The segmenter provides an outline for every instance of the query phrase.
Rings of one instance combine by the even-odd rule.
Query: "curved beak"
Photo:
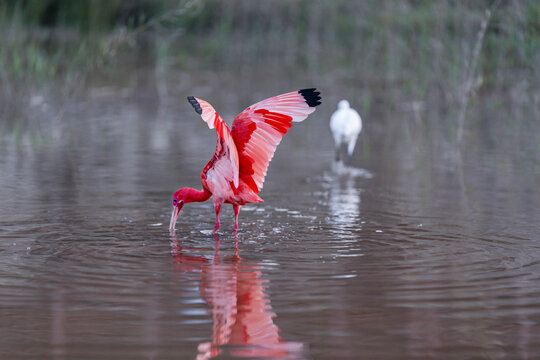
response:
[[[181,201],[178,205],[173,207],[173,211],[172,212],[170,221],[170,225],[169,229],[171,232],[174,231],[176,222],[179,215],[180,211],[183,206],[183,204]]]

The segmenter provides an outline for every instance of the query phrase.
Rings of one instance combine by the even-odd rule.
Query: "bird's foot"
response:
[[[212,232],[214,234],[217,232],[220,226],[220,224],[221,223],[217,222]]]

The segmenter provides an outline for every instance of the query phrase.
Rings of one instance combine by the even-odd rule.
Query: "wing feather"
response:
[[[292,126],[291,122],[298,122],[302,121],[315,110],[315,106],[321,104],[319,93],[313,88],[295,91],[269,98],[252,105],[239,114],[234,120],[231,133],[238,151],[239,163],[239,176],[256,194],[262,189],[268,166],[274,154],[276,148],[282,138]]]
[[[219,155],[222,151],[228,163],[221,161],[213,162],[212,168],[226,179],[233,182],[234,186],[238,188],[239,180],[239,155],[234,140],[228,127],[224,121],[209,103],[205,101],[189,95],[187,99],[196,111],[208,125],[210,129],[215,128],[218,136],[215,156]]]

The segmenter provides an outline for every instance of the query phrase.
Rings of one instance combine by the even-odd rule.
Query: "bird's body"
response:
[[[205,201],[212,197],[216,214],[215,232],[220,227],[219,216],[220,210],[223,203],[232,204],[235,214],[235,232],[238,227],[238,215],[240,207],[248,203],[263,202],[258,193],[262,188],[268,165],[278,144],[291,126],[291,122],[301,122],[320,104],[320,94],[313,89],[305,89],[276,96],[259,102],[247,108],[234,119],[231,130],[208,102],[189,96],[188,100],[210,128],[215,128],[217,133],[217,143],[214,155],[201,174],[201,178],[203,189],[182,188],[173,195],[173,212],[171,216],[170,230],[174,231],[175,224],[180,210],[185,203]]]
[[[341,100],[338,105],[338,109],[331,115],[330,126],[334,139],[336,150],[336,160],[340,160],[341,156],[342,147],[345,146],[347,150],[347,154],[349,161],[353,153],[358,136],[362,129],[362,121],[360,116],[357,111],[351,108],[347,100]]]

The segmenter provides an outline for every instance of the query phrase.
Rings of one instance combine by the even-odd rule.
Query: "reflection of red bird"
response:
[[[290,359],[295,359],[304,349],[303,344],[283,341],[279,334],[279,329],[272,320],[276,316],[272,311],[261,276],[260,265],[242,265],[237,248],[234,256],[225,262],[221,261],[219,253],[219,244],[215,246],[216,252],[211,262],[206,258],[186,255],[176,239],[172,239],[172,251],[174,262],[190,269],[200,265],[201,273],[200,292],[203,299],[211,308],[213,320],[213,333],[211,342],[203,343],[198,346],[199,354],[196,359],[208,359],[220,354],[224,345],[230,345],[234,346],[230,351],[233,356],[244,357],[264,357]]]
[[[215,128],[217,133],[217,143],[214,155],[201,174],[203,188],[201,191],[191,188],[183,188],[176,191],[173,197],[173,210],[170,223],[170,231],[174,232],[175,225],[180,211],[184,204],[191,202],[202,202],[208,200],[212,195],[216,214],[215,233],[220,226],[219,215],[222,204],[229,203],[233,205],[235,216],[235,222],[234,231],[238,229],[238,214],[241,206],[250,203],[264,201],[257,195],[262,187],[268,166],[277,146],[291,126],[291,122],[301,122],[321,103],[319,93],[313,88],[295,91],[270,98],[252,105],[239,114],[234,120],[231,130],[208,102],[194,97],[188,97],[189,101],[210,128]]]

